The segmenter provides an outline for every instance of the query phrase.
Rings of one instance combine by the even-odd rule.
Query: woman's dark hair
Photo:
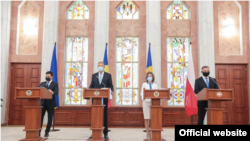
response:
[[[148,82],[147,78],[150,73],[152,76],[152,82],[154,82],[155,78],[154,74],[151,72],[147,72],[146,75],[146,82]]]

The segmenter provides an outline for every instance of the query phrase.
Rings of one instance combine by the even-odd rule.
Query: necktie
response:
[[[100,73],[99,78],[99,83],[101,86],[102,77],[102,73]]]
[[[209,85],[208,78],[205,78],[206,80],[207,87],[209,88]]]
[[[46,86],[49,87],[49,83],[48,81]]]

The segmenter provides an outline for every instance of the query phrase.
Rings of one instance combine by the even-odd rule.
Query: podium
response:
[[[104,127],[104,105],[102,105],[102,98],[110,98],[110,88],[96,89],[90,89],[84,88],[83,91],[83,99],[90,98],[94,99],[93,100],[91,116],[91,126],[90,130],[92,130],[92,139],[89,139],[89,141],[103,141],[106,139],[102,138],[102,132],[104,128],[103,125]],[[108,106],[107,104],[106,106]]]
[[[19,141],[43,141],[49,139],[47,138],[42,138],[39,136],[39,132],[42,128],[41,127],[41,115],[43,106],[41,106],[41,99],[52,99],[52,95],[47,89],[42,87],[38,88],[17,88],[16,86],[15,91],[15,95],[14,99],[27,99],[27,105],[23,108],[25,108],[25,129],[22,131],[26,131],[26,138]]]
[[[151,128],[150,130],[152,134],[151,137],[151,139],[146,139],[143,141],[165,141],[165,140],[161,138],[161,131],[163,131],[162,126],[162,112],[161,99],[170,99],[170,93],[169,89],[159,89],[149,90],[144,88],[144,100],[147,99],[151,99],[151,103],[152,103],[150,107],[151,109],[150,118],[151,116],[150,122]]]
[[[207,112],[207,124],[210,125],[223,125],[223,108],[221,108],[221,101],[233,101],[234,99],[234,94],[233,89],[211,89],[203,88],[197,95],[197,101],[208,101],[208,108],[206,108]]]

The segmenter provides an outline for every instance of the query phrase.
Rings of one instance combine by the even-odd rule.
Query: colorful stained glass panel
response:
[[[122,94],[121,89],[116,89],[116,105],[122,105]]]
[[[139,70],[138,65],[138,38],[130,37],[121,37],[116,39],[116,87],[116,91],[118,91],[116,94],[116,105],[138,105],[138,84],[139,78],[138,74]]]
[[[66,72],[65,70],[66,74],[65,83],[66,83],[65,87],[70,88],[80,88],[87,87],[87,63],[66,63]]]
[[[82,89],[71,89],[69,93],[71,104],[72,105],[80,105],[82,100]]]
[[[174,106],[184,106],[184,102],[185,94],[184,89],[173,89],[173,93],[171,94],[173,94]]]
[[[133,88],[138,88],[138,82],[139,84],[138,77],[139,79],[138,72],[139,72],[138,63],[133,63],[133,75],[132,73],[133,77]]]
[[[131,88],[132,86],[132,72],[133,74],[132,69],[132,63],[122,63],[122,87],[125,88]]]
[[[139,10],[137,6],[131,1],[124,1],[124,3],[123,1],[117,9],[117,13],[116,11],[117,17],[117,19],[138,19],[139,17]]]
[[[184,71],[184,88],[186,88],[187,74],[188,67],[188,63],[184,63],[183,67]]]
[[[173,96],[170,96],[170,100],[168,100],[168,106],[173,106],[174,104],[173,105],[174,101]],[[173,92],[172,88],[171,90],[170,88],[170,94],[174,93]]]
[[[79,62],[88,61],[88,38],[80,37],[70,37],[68,38],[67,39],[67,44],[66,61],[75,61]]]
[[[70,105],[70,89],[65,89],[64,92],[65,93],[64,98],[64,104],[66,105]]]
[[[187,6],[182,2],[178,0],[176,0],[167,8],[166,13],[167,20],[168,19],[189,19],[189,10]]]
[[[64,92],[65,98],[64,97],[65,103],[64,101],[65,105],[85,105],[87,104],[87,100],[83,99],[82,94],[82,90],[87,87],[87,74],[88,62],[87,64],[88,58],[88,38],[82,37],[67,37],[66,40],[66,46],[65,71],[64,83],[65,93]]]
[[[67,15],[68,13],[68,19],[89,19],[89,10],[87,6],[85,5],[83,1],[79,1],[79,0],[75,2],[69,7],[68,11]]]
[[[133,92],[133,105],[139,105],[139,96],[138,89],[134,89]]]
[[[133,99],[132,99],[133,97],[133,93],[132,89],[124,89],[120,90],[122,91],[122,105],[132,105],[132,103]]]
[[[190,38],[185,37],[169,37],[171,38],[167,38],[167,62],[168,60],[167,67],[167,80],[168,84],[167,85],[169,89],[170,87],[171,93],[172,95],[170,100],[168,100],[168,105],[171,106],[183,106],[184,104],[185,91],[187,78],[188,57],[189,39]]]
[[[116,86],[117,88],[121,88],[122,84],[121,86],[122,82],[122,72],[121,63],[117,63],[116,66]]]

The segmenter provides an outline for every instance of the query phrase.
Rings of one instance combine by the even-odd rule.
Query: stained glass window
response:
[[[139,39],[138,38],[130,37],[118,37],[120,38],[116,38],[116,105],[139,105],[139,99],[138,82],[139,76],[138,56],[138,52],[139,42],[138,44]]]
[[[66,40],[66,49],[65,54],[66,52],[65,60],[64,91],[64,104],[67,105],[86,105],[87,101],[83,99],[82,95],[82,91],[84,87],[87,87],[87,78],[88,58],[88,38],[82,37],[67,37]]]
[[[85,5],[83,1],[76,1],[68,8],[67,13],[67,19],[89,19],[89,8]]]
[[[170,88],[171,96],[170,100],[168,100],[168,105],[171,106],[184,106],[184,102],[186,83],[187,76],[188,58],[189,38],[185,37],[169,37],[171,38],[167,38],[167,75],[168,81],[167,79],[168,84],[168,88]]]
[[[189,10],[187,6],[182,2],[177,0],[177,1],[172,2],[172,4],[168,7],[166,11],[167,19],[189,19]]]
[[[138,8],[133,2],[129,1],[124,1],[124,3],[123,1],[117,9],[117,19],[139,19],[139,10]]]

